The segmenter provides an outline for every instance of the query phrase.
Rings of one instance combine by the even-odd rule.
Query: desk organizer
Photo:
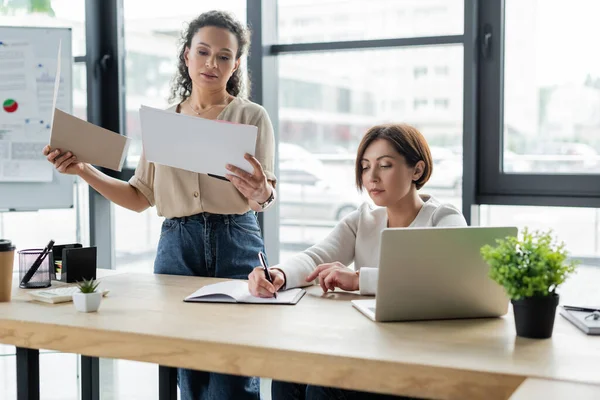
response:
[[[97,257],[97,247],[83,247],[78,243],[73,244],[59,245],[55,245],[53,249],[53,264],[55,271],[60,270],[60,274],[55,273],[55,279],[69,283],[78,282],[83,280],[96,279]]]

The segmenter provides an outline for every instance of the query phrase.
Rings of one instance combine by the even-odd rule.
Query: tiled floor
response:
[[[118,360],[108,360],[103,359],[100,364],[101,376],[101,400],[148,400],[157,399],[157,377],[158,371],[156,365]],[[40,357],[40,372],[41,400],[79,400],[78,357],[74,355],[44,351]],[[600,306],[600,267],[580,267],[579,272],[565,283],[561,291],[561,304]],[[16,375],[14,347],[0,345],[0,400],[16,400]],[[261,387],[265,400],[270,400],[270,380],[262,380]]]

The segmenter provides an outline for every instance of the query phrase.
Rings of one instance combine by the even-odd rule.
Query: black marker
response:
[[[41,264],[52,248],[55,242],[51,240],[38,257],[24,276],[21,282],[22,287],[23,286],[28,283],[35,273],[39,268]]]

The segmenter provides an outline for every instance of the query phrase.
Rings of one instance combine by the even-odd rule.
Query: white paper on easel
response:
[[[52,106],[51,111],[56,109],[59,87],[60,83],[61,63],[61,51],[62,41],[59,41],[57,64],[54,83],[54,88],[52,102]],[[54,120],[54,111],[52,111],[51,125],[52,127]]]
[[[11,40],[5,41],[0,38],[0,103],[2,107],[0,111],[0,182],[50,182],[53,176],[52,166],[46,161],[41,152],[43,147],[47,142],[46,130],[50,128],[48,123],[41,115],[39,100],[38,83],[36,78],[35,67],[36,62],[32,43],[25,40]]]

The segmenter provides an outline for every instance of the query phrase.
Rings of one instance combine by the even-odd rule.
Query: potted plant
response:
[[[522,337],[535,338],[548,338],[552,336],[556,308],[559,302],[559,296],[555,291],[576,268],[577,263],[573,260],[567,261],[568,254],[564,242],[558,243],[552,236],[552,231],[542,232],[538,231],[530,232],[526,227],[518,237],[510,236],[498,241],[496,246],[486,245],[481,248],[481,255],[490,267],[489,276],[503,287],[512,303],[513,307],[517,335]]]
[[[100,283],[93,279],[85,280],[77,283],[80,291],[73,294],[73,302],[77,310],[81,312],[96,312],[99,308],[102,297],[102,291],[95,291]]]

